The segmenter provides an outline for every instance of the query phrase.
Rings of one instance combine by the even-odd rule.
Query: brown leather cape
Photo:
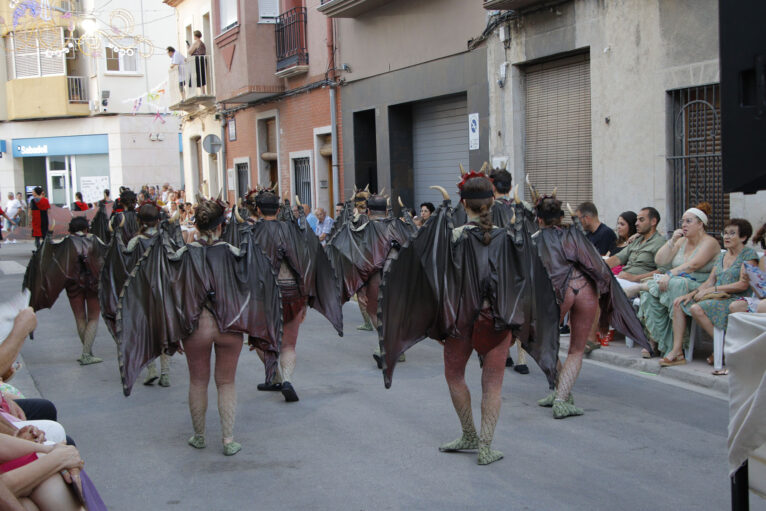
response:
[[[173,354],[181,342],[196,329],[203,307],[211,311],[221,332],[239,332],[263,339],[268,343],[267,350],[278,354],[282,332],[281,297],[276,277],[269,260],[260,248],[251,241],[237,248],[220,241],[210,245],[195,242],[173,252],[164,244],[146,251],[131,273],[120,294],[116,319],[116,339],[118,346],[118,357],[124,395],[128,396],[141,370],[163,352]]]
[[[492,229],[490,244],[485,246],[482,241],[483,234],[479,229],[467,228],[453,241],[452,209],[448,200],[442,205],[412,239],[404,244],[384,271],[380,289],[378,316],[380,345],[384,360],[383,373],[385,386],[390,388],[393,371],[399,356],[416,343],[427,337],[439,340],[453,337],[470,342],[473,325],[481,310],[483,301],[488,299],[497,331],[510,329],[544,372],[551,386],[555,384],[559,342],[559,310],[552,287],[520,218],[511,226]]]
[[[540,229],[535,238],[539,254],[554,285],[559,303],[563,301],[573,266],[577,267],[595,284],[601,310],[600,327],[602,331],[606,331],[610,325],[619,332],[633,339],[640,345],[651,352],[651,347],[642,326],[630,302],[608,266],[593,245],[585,236],[578,226],[573,225]]]
[[[115,235],[118,234],[122,237],[123,243],[127,245],[128,241],[139,231],[140,226],[138,222],[136,211],[122,211],[124,212],[113,213],[113,214],[110,220]]]
[[[103,243],[107,244],[111,241],[112,235],[108,228],[109,222],[109,216],[111,213],[112,204],[107,204],[99,203],[96,214],[90,224],[89,232],[99,238]]]
[[[324,248],[338,275],[342,302],[346,302],[377,272],[382,270],[392,248],[397,248],[407,242],[415,231],[415,227],[393,217],[372,220],[365,215],[360,215],[355,219],[348,216]]]
[[[156,233],[150,236],[140,235],[136,243],[129,251],[121,236],[114,236],[108,247],[99,278],[100,285],[99,298],[102,317],[112,335],[116,339],[116,320],[119,297],[125,283],[138,262],[146,252],[156,246],[164,246],[166,250],[174,251],[182,247],[184,243],[179,243],[169,228],[173,227],[163,220]]]
[[[30,305],[35,311],[52,307],[62,290],[66,288],[68,295],[83,290],[98,294],[98,276],[104,261],[106,246],[95,235],[87,234],[82,236],[78,235],[69,235],[58,241],[53,241],[49,235],[39,250],[34,251],[27,266],[22,287],[30,290]]]

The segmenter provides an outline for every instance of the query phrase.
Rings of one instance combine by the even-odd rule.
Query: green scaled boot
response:
[[[474,450],[479,448],[479,440],[475,431],[473,432],[464,432],[462,436],[454,441],[443,444],[439,447],[439,451],[444,452],[453,452],[465,450]]]
[[[487,465],[503,458],[504,456],[502,452],[497,450],[492,450],[489,445],[482,445],[479,449],[477,461],[477,465]]]
[[[552,407],[556,398],[556,392],[554,391],[549,394],[549,395],[542,399],[538,400],[537,404],[542,407]],[[574,405],[573,396],[571,392],[566,401],[566,403]]]
[[[191,446],[197,449],[201,449],[206,447],[206,444],[204,435],[196,434],[189,438],[188,443]]]
[[[568,401],[557,400],[554,401],[552,408],[553,414],[554,419],[561,419],[572,416],[579,416],[584,414],[584,411]]]
[[[357,327],[358,330],[367,331],[373,331],[374,329],[369,315],[366,311],[362,311],[362,316],[364,320],[363,324]]]

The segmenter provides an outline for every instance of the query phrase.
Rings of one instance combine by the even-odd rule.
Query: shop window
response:
[[[237,4],[237,0],[220,0],[219,5],[219,11],[220,25],[221,33],[235,26],[238,20]]]
[[[137,59],[135,49],[131,48],[119,50],[108,46],[105,50],[106,64],[106,69],[108,72],[112,72],[137,73]]]

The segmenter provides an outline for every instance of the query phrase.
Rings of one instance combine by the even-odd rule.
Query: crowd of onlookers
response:
[[[656,354],[662,357],[659,362],[662,367],[686,364],[684,349],[688,344],[692,320],[712,337],[716,329],[725,332],[730,312],[766,312],[766,292],[764,277],[766,262],[763,253],[766,248],[766,223],[753,235],[753,228],[747,220],[735,218],[726,220],[719,240],[708,232],[712,210],[708,203],[701,203],[685,212],[677,229],[666,239],[657,229],[661,219],[658,211],[652,207],[643,208],[638,213],[627,211],[619,215],[614,231],[600,221],[596,205],[585,201],[575,211],[588,237],[611,268],[627,296],[637,302],[637,312],[653,347],[654,353],[642,349],[642,356],[648,358]],[[594,324],[589,341],[589,350],[608,345],[614,336],[614,330],[601,337]],[[726,369],[718,368],[713,374],[726,374]],[[707,361],[712,365],[712,354]]]
[[[103,505],[82,471],[84,464],[74,443],[57,420],[57,411],[53,403],[44,399],[25,399],[21,393],[8,382],[16,371],[16,359],[27,336],[35,329],[37,322],[35,314],[30,307],[21,310],[15,318],[11,329],[0,345],[0,508],[17,511],[33,509],[44,511],[84,509],[80,496],[87,495],[86,500],[98,498],[92,509],[103,509]]]

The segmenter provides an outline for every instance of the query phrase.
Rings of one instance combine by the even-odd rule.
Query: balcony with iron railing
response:
[[[11,79],[5,83],[6,91],[7,120],[17,120],[80,116],[87,116],[91,114],[88,99],[88,77],[60,75],[35,76]]]
[[[389,2],[391,0],[321,0],[321,4],[317,9],[328,17],[339,18],[353,18],[359,15]]]
[[[168,83],[170,103],[170,109],[191,112],[214,105],[216,100],[211,57],[207,55],[188,56],[184,62],[183,67],[177,66],[170,69]]]
[[[276,77],[283,78],[294,76],[308,71],[309,57],[307,43],[307,9],[303,7],[296,7],[285,12],[278,17],[275,25],[276,51],[277,62],[276,69]]]
[[[483,7],[488,10],[510,10],[521,11],[537,7],[545,6],[554,3],[549,0],[484,0]],[[557,3],[563,3],[564,0]]]

